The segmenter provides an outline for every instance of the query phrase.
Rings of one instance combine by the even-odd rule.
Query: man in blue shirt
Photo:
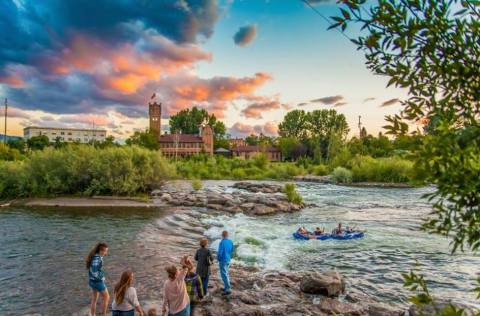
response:
[[[231,294],[231,289],[229,277],[229,269],[231,258],[233,253],[234,247],[233,242],[227,237],[229,236],[228,231],[222,231],[222,241],[220,242],[217,254],[217,258],[219,263],[220,272],[224,285],[224,295],[228,295]]]

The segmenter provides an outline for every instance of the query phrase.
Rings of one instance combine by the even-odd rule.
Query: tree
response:
[[[293,137],[302,140],[306,139],[308,136],[308,131],[307,127],[308,121],[308,117],[305,111],[301,110],[294,110],[287,113],[284,118],[282,122],[278,125],[279,132],[280,137]]]
[[[129,145],[136,145],[144,147],[151,150],[157,150],[159,149],[159,145],[156,133],[152,131],[147,130],[143,132],[137,131],[131,136],[126,140],[126,144]]]
[[[64,142],[63,143],[62,137],[58,136],[57,136],[54,141],[53,145],[55,149],[58,149],[63,147],[67,144]]]
[[[49,145],[49,138],[45,135],[42,135],[38,136],[34,136],[30,138],[27,140],[27,144],[30,150],[42,150]]]
[[[347,135],[349,131],[348,123],[346,121],[346,117],[342,114],[338,114],[336,110],[333,109],[329,110],[321,109],[323,110],[315,110],[307,114],[307,126],[309,133],[313,138],[322,139],[328,139],[333,133],[337,134],[340,138],[344,139]]]
[[[282,153],[282,156],[287,160],[295,160],[302,156],[306,155],[306,149],[305,147],[300,141],[293,137],[282,137],[278,139],[278,145]]]
[[[258,145],[269,146],[273,145],[274,141],[275,140],[271,137],[267,136],[262,133],[261,133],[258,135],[252,134],[246,137],[245,140],[246,144],[249,145]]]
[[[13,149],[17,149],[20,153],[23,153],[25,150],[25,142],[21,137],[20,139],[14,140],[9,140],[7,143],[8,146]]]
[[[214,135],[216,139],[224,138],[226,133],[226,128],[223,122],[217,120],[216,116],[213,114],[209,114],[205,109],[201,109],[194,106],[190,109],[185,109],[170,117],[170,121],[169,121],[171,133],[180,132],[186,134],[199,134],[199,128],[202,124],[206,124],[211,126],[214,132]]]
[[[359,37],[353,41],[365,55],[368,67],[374,74],[388,76],[388,84],[408,89],[409,98],[402,102],[403,108],[402,113],[387,117],[389,124],[385,127],[391,134],[402,135],[408,133],[408,124],[424,120],[435,123],[429,126],[429,133],[416,151],[415,160],[418,170],[426,175],[426,180],[436,185],[436,191],[428,196],[433,203],[434,211],[424,226],[427,231],[452,236],[452,253],[467,246],[473,250],[480,249],[480,106],[480,1],[450,0],[380,0],[372,5],[365,0],[343,0],[345,7],[341,9],[341,16],[334,17],[334,27],[345,29],[352,23],[360,24],[363,31]],[[416,275],[405,275],[406,285],[413,288],[427,288]],[[429,295],[425,290],[423,300],[417,295],[417,302],[424,302]]]

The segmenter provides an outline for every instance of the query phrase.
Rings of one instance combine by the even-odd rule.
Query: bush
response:
[[[304,169],[296,166],[292,163],[270,163],[265,155],[257,155],[252,159],[230,158],[226,158],[219,156],[199,158],[194,156],[184,159],[178,160],[176,163],[177,172],[182,178],[209,179],[235,179],[239,180],[246,179],[287,179],[293,176],[306,173]]]
[[[329,173],[328,167],[322,164],[319,165],[311,166],[309,172],[314,175],[321,176],[328,175]]]
[[[303,203],[303,199],[301,195],[296,191],[296,187],[295,184],[291,183],[286,183],[283,190],[287,197],[287,200],[292,203],[298,204],[302,204]]]
[[[358,182],[363,182],[367,181],[374,182],[387,182],[391,183],[402,182],[410,182],[413,176],[413,163],[410,161],[399,157],[379,158],[375,159],[368,156],[359,156],[351,161],[351,168],[353,175],[353,181]]]
[[[352,172],[349,170],[343,167],[338,167],[334,169],[332,173],[332,178],[334,182],[339,183],[351,183],[352,181]]]
[[[202,182],[198,179],[193,179],[191,182],[192,188],[196,191],[197,191],[201,190],[202,186]]]
[[[33,152],[30,157],[22,161],[0,164],[0,197],[35,196],[44,196],[62,194],[78,194],[91,195],[95,194],[128,195],[146,192],[154,188],[158,183],[175,175],[173,167],[161,157],[160,153],[134,146],[112,147],[100,149],[85,145],[74,145],[59,149],[49,148]]]

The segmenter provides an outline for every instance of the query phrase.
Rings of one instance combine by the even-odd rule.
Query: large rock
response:
[[[338,272],[330,271],[331,272],[319,273],[311,273],[303,277],[300,283],[300,288],[302,292],[309,294],[315,294],[322,295],[330,297],[334,297],[339,295],[343,293],[345,289],[345,283],[343,279]]]
[[[362,306],[357,304],[345,302],[341,302],[338,300],[326,297],[321,299],[319,306],[319,309],[323,312],[327,313],[329,315],[343,315],[358,316],[365,315],[366,309]]]
[[[255,215],[271,215],[276,213],[276,211],[274,208],[263,205],[255,205],[251,213]]]

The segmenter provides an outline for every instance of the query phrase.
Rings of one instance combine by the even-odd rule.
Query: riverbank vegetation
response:
[[[135,146],[127,146],[103,148],[97,148],[85,145],[69,145],[58,149],[51,147],[32,152],[22,160],[0,161],[0,198],[21,197],[67,195],[133,195],[151,190],[162,181],[175,176],[175,170],[173,166],[156,152]]]

